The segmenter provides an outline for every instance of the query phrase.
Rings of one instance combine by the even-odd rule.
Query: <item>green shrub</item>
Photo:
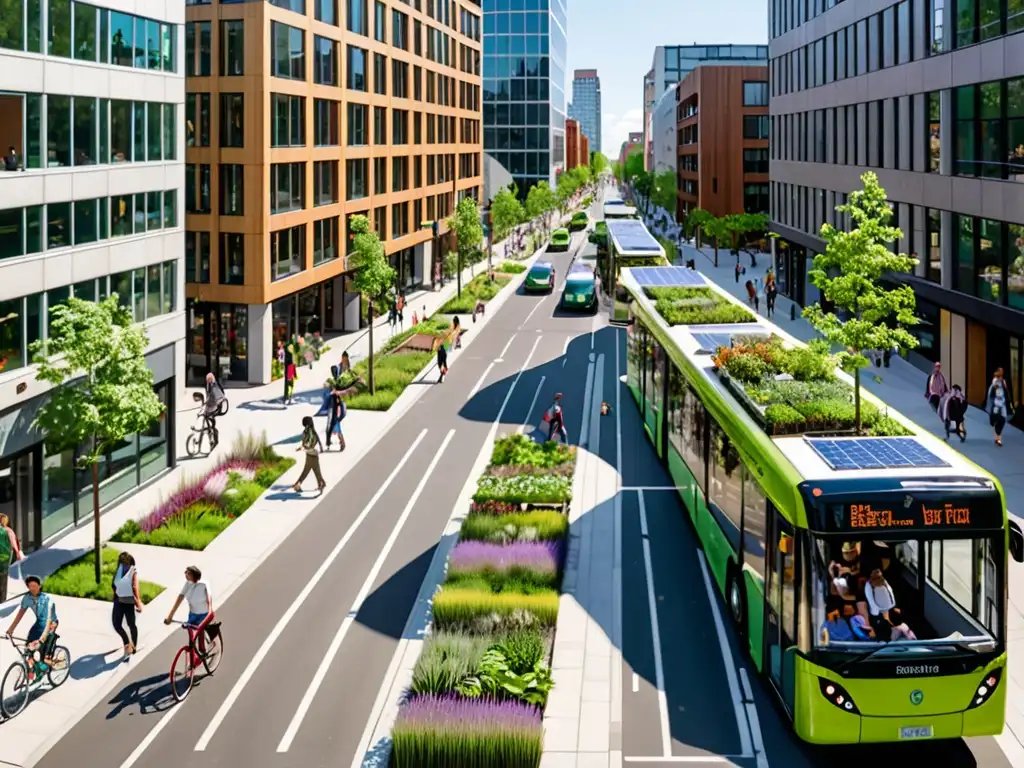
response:
[[[380,411],[387,411],[399,397],[399,393],[392,391],[379,391],[372,395],[368,392],[363,392],[350,396],[345,399],[348,408],[357,410]]]
[[[543,626],[553,627],[557,619],[559,604],[559,594],[555,589],[537,591],[533,594],[521,594],[514,592],[493,593],[488,589],[460,585],[443,587],[435,596],[433,602],[433,614],[435,626],[440,630],[459,629],[469,626],[477,619],[494,616],[499,619],[511,617],[520,612],[527,615],[516,618],[528,626],[531,618]]]
[[[494,647],[503,654],[512,670],[517,674],[523,674],[535,668],[536,665],[542,663],[547,651],[546,643],[540,631],[535,629],[525,629],[511,632],[498,640]]]
[[[536,706],[543,707],[554,684],[550,668],[538,661],[529,669],[521,673],[515,671],[502,651],[495,647],[488,650],[482,657],[477,674],[468,678],[459,686],[458,692],[466,697],[498,700],[511,698]]]
[[[512,477],[497,477],[485,475],[479,479],[477,489],[472,500],[478,502],[492,500],[516,503],[539,503],[558,504],[571,500],[571,478],[555,475],[524,475]]]
[[[43,580],[42,590],[53,595],[111,601],[113,594],[112,581],[117,568],[119,551],[105,546],[101,551],[101,578],[98,585],[95,580],[95,552],[89,552],[57,569],[54,573]],[[144,604],[148,604],[166,588],[140,578],[138,583],[140,596]]]
[[[726,366],[727,372],[736,379],[746,383],[759,382],[768,374],[768,366],[762,358],[756,355],[748,353],[730,357]]]
[[[764,414],[766,423],[777,431],[802,429],[806,422],[804,416],[789,405],[781,404],[772,404],[767,407]]]
[[[492,283],[486,274],[481,274],[474,278],[467,284],[462,286],[462,296],[451,299],[439,310],[439,314],[463,314],[472,313],[478,301],[488,302],[496,296],[504,286],[512,280],[509,276],[497,275]]]
[[[869,434],[876,436],[911,436],[913,433],[899,422],[887,415],[880,415],[868,429]]]
[[[203,500],[192,505],[173,517],[147,535],[145,541],[139,542],[150,545],[200,551],[204,549],[231,524],[235,516],[227,514],[215,504]]]
[[[507,465],[532,466],[550,468],[573,461],[575,457],[575,447],[551,441],[539,443],[519,432],[495,440],[490,463],[494,465]]]
[[[224,510],[230,517],[237,517],[246,511],[265,491],[266,487],[255,481],[245,480],[234,474],[229,481],[228,489],[220,500]]]
[[[807,381],[822,382],[834,379],[834,364],[830,357],[822,355],[808,348],[796,348],[787,350],[781,361],[783,371],[799,381]]]
[[[484,654],[492,644],[491,637],[477,637],[456,633],[439,632],[427,636],[414,669],[410,689],[413,694],[431,694],[440,695],[454,692],[463,681],[476,673]]]
[[[367,360],[360,361],[354,369],[363,383],[358,391],[345,397],[346,406],[351,409],[384,411],[389,409],[407,387],[424,369],[433,359],[433,353],[416,351],[412,352],[401,351],[375,357],[374,374],[376,392],[372,396],[365,388],[369,373]],[[432,321],[428,326],[428,331],[437,336],[437,323]]]
[[[525,265],[516,263],[515,262],[505,261],[498,267],[497,272],[508,274],[519,274],[527,271],[527,267]]]
[[[729,301],[710,288],[680,288],[652,288],[646,289],[647,296],[655,300],[655,310],[671,325],[729,324],[754,322],[756,318],[748,310]]]
[[[516,541],[546,541],[562,540],[567,536],[569,527],[568,516],[556,510],[535,510],[535,511],[503,515],[471,514],[466,517],[462,524],[460,532],[460,541],[486,541],[498,543],[510,543]]]

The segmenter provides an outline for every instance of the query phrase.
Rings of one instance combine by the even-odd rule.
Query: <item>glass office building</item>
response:
[[[543,179],[554,185],[557,170],[564,168],[566,107],[565,76],[567,45],[567,0],[484,0],[484,61],[483,70],[484,150],[506,168],[518,185],[522,196],[536,182]]]

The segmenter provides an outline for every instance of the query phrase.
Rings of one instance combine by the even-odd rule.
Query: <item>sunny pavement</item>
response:
[[[138,519],[175,491],[187,479],[202,475],[216,466],[237,437],[263,432],[282,455],[302,459],[295,449],[301,429],[301,418],[319,410],[323,383],[346,349],[353,365],[368,354],[369,336],[366,330],[325,338],[329,349],[311,366],[300,367],[294,406],[282,405],[283,384],[280,380],[262,386],[226,389],[231,406],[229,413],[217,419],[221,443],[213,455],[190,459],[183,447],[198,414],[189,389],[179,399],[176,435],[178,466],[101,516],[101,536],[105,542],[127,520]],[[222,602],[315,508],[323,497],[310,491],[299,497],[289,489],[301,470],[301,460],[205,550],[200,552],[131,544],[141,578],[168,587],[138,615],[140,657],[179,628],[168,628],[162,623],[182,582],[185,565],[199,566],[216,600]],[[69,680],[57,690],[44,690],[17,719],[0,723],[0,766],[29,766],[35,763],[78,719],[129,674],[134,665],[123,662],[120,642],[110,625],[110,602],[61,597],[57,599],[61,642],[70,649],[73,661]],[[414,403],[423,389],[413,384],[387,412],[349,411],[344,423],[347,451],[322,454],[322,472],[329,486],[339,481]],[[8,601],[0,607],[0,629],[6,629],[24,590],[22,575],[33,574],[43,577],[92,548],[93,528],[90,524],[77,529],[43,549],[33,553],[12,570]],[[457,292],[454,279],[438,291],[422,290],[407,294],[409,311],[433,313]],[[374,322],[374,345],[379,347],[390,335],[386,315]],[[7,643],[0,644],[0,675],[13,660],[14,651]],[[463,271],[464,282],[487,268],[483,263]],[[505,242],[494,245],[494,265],[503,260]],[[495,301],[495,307],[515,291],[515,279]],[[432,363],[417,379],[432,381],[437,372]],[[493,314],[493,310],[477,324],[465,324],[470,333]],[[122,698],[134,695],[130,689],[120,689]],[[312,489],[315,479],[309,477],[305,486]]]

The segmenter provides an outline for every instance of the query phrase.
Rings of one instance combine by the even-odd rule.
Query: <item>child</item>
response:
[[[943,399],[940,404],[940,414],[944,423],[946,439],[949,439],[951,422],[954,426],[954,430],[963,443],[966,439],[966,431],[964,422],[967,408],[967,402],[960,386],[954,383],[951,390]]]

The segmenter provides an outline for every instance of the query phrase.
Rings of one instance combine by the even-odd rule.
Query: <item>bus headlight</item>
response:
[[[980,706],[987,701],[998,686],[1001,680],[1003,668],[997,668],[987,673],[974,690],[972,700],[967,709],[969,710]]]
[[[846,690],[841,686],[833,681],[818,677],[821,694],[833,705],[847,713],[859,715],[859,710]]]

